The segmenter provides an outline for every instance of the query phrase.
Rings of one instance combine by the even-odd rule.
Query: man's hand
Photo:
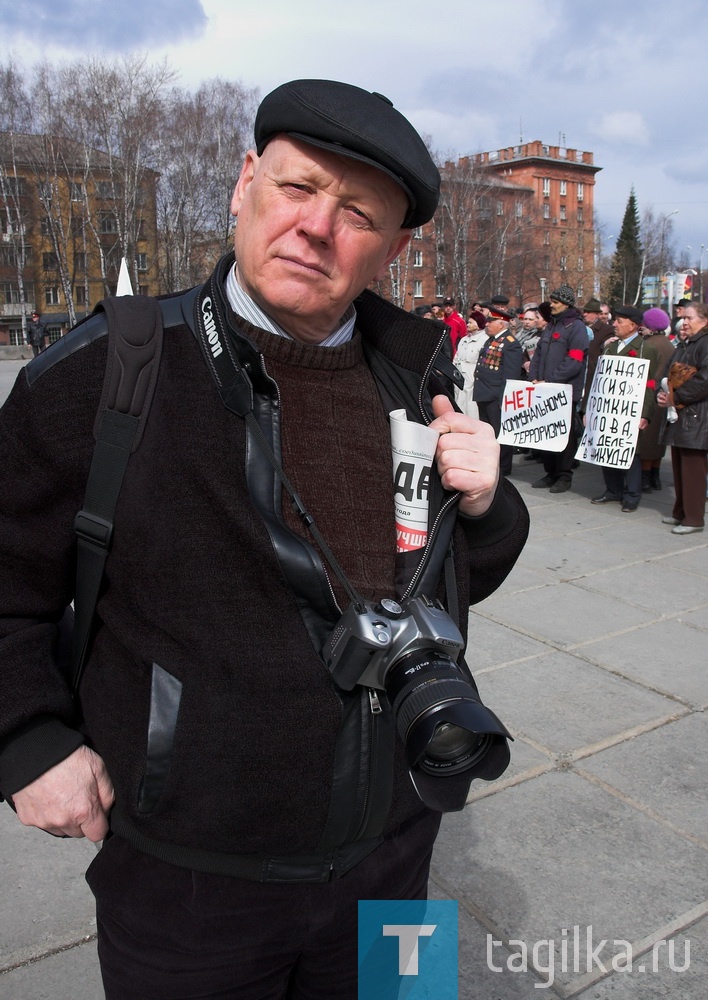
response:
[[[113,787],[101,757],[89,748],[82,745],[68,757],[12,796],[18,817],[24,825],[37,827],[53,834],[79,838],[86,837],[94,842],[104,839],[108,830],[108,815],[114,800]]]
[[[500,449],[490,425],[455,411],[451,402],[446,396],[439,395],[433,398],[433,411],[435,418],[430,426],[440,433],[435,457],[443,485],[447,490],[461,492],[460,511],[469,516],[478,516],[486,513],[492,502],[499,479],[499,461]]]

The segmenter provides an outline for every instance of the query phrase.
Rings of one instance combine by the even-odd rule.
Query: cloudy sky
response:
[[[156,61],[165,58],[180,72],[180,83],[188,88],[217,75],[267,91],[291,78],[310,77],[339,79],[386,94],[442,152],[461,155],[538,139],[592,152],[601,170],[596,181],[596,209],[610,248],[632,185],[641,209],[651,205],[655,213],[673,213],[675,245],[696,264],[705,245],[704,265],[708,268],[708,137],[706,133],[708,5],[704,0],[683,0],[681,5],[652,0],[457,0],[443,5],[427,0],[361,0],[345,5],[327,0],[264,0],[260,3],[227,0],[0,0],[0,22],[4,52],[28,68],[44,55],[53,62],[102,53],[148,52]]]

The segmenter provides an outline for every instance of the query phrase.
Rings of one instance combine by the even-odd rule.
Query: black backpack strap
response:
[[[139,446],[157,382],[163,335],[162,312],[158,300],[142,296],[123,296],[105,299],[95,309],[105,313],[108,326],[108,347],[105,379],[95,427],[96,444],[89,473],[83,508],[76,516],[74,525],[77,538],[77,574],[71,660],[69,680],[72,696],[77,694],[85,662],[93,618],[113,533],[113,517],[130,455]]]

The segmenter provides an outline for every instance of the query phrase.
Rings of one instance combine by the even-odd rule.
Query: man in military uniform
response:
[[[509,327],[510,315],[495,305],[490,311],[485,330],[489,338],[482,349],[476,366],[473,397],[478,406],[479,418],[491,425],[497,436],[501,426],[501,407],[506,380],[521,380],[524,356],[522,347],[511,332]],[[501,445],[500,468],[502,476],[510,476],[514,450],[512,446]]]

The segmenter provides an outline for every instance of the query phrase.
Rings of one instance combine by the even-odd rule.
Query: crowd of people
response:
[[[636,511],[644,495],[664,489],[660,471],[663,458],[670,445],[676,500],[671,515],[662,519],[677,535],[703,531],[708,449],[708,315],[707,306],[684,298],[678,301],[673,319],[661,308],[642,309],[632,305],[611,306],[592,297],[578,310],[572,288],[563,284],[543,302],[527,302],[522,309],[510,308],[508,298],[499,294],[488,301],[474,301],[468,310],[467,335],[459,336],[463,320],[452,299],[416,310],[422,316],[441,319],[450,327],[450,352],[465,384],[456,389],[456,402],[465,413],[489,423],[497,435],[500,429],[503,387],[508,379],[571,385],[574,413],[566,448],[561,452],[522,449],[524,460],[542,462],[545,475],[531,485],[558,494],[571,488],[573,472],[579,464],[575,457],[596,369],[600,356],[637,356],[649,362],[635,455],[628,470],[601,466],[605,490],[590,501],[595,505],[619,503],[624,514]],[[514,448],[501,445],[501,473],[511,475]]]

